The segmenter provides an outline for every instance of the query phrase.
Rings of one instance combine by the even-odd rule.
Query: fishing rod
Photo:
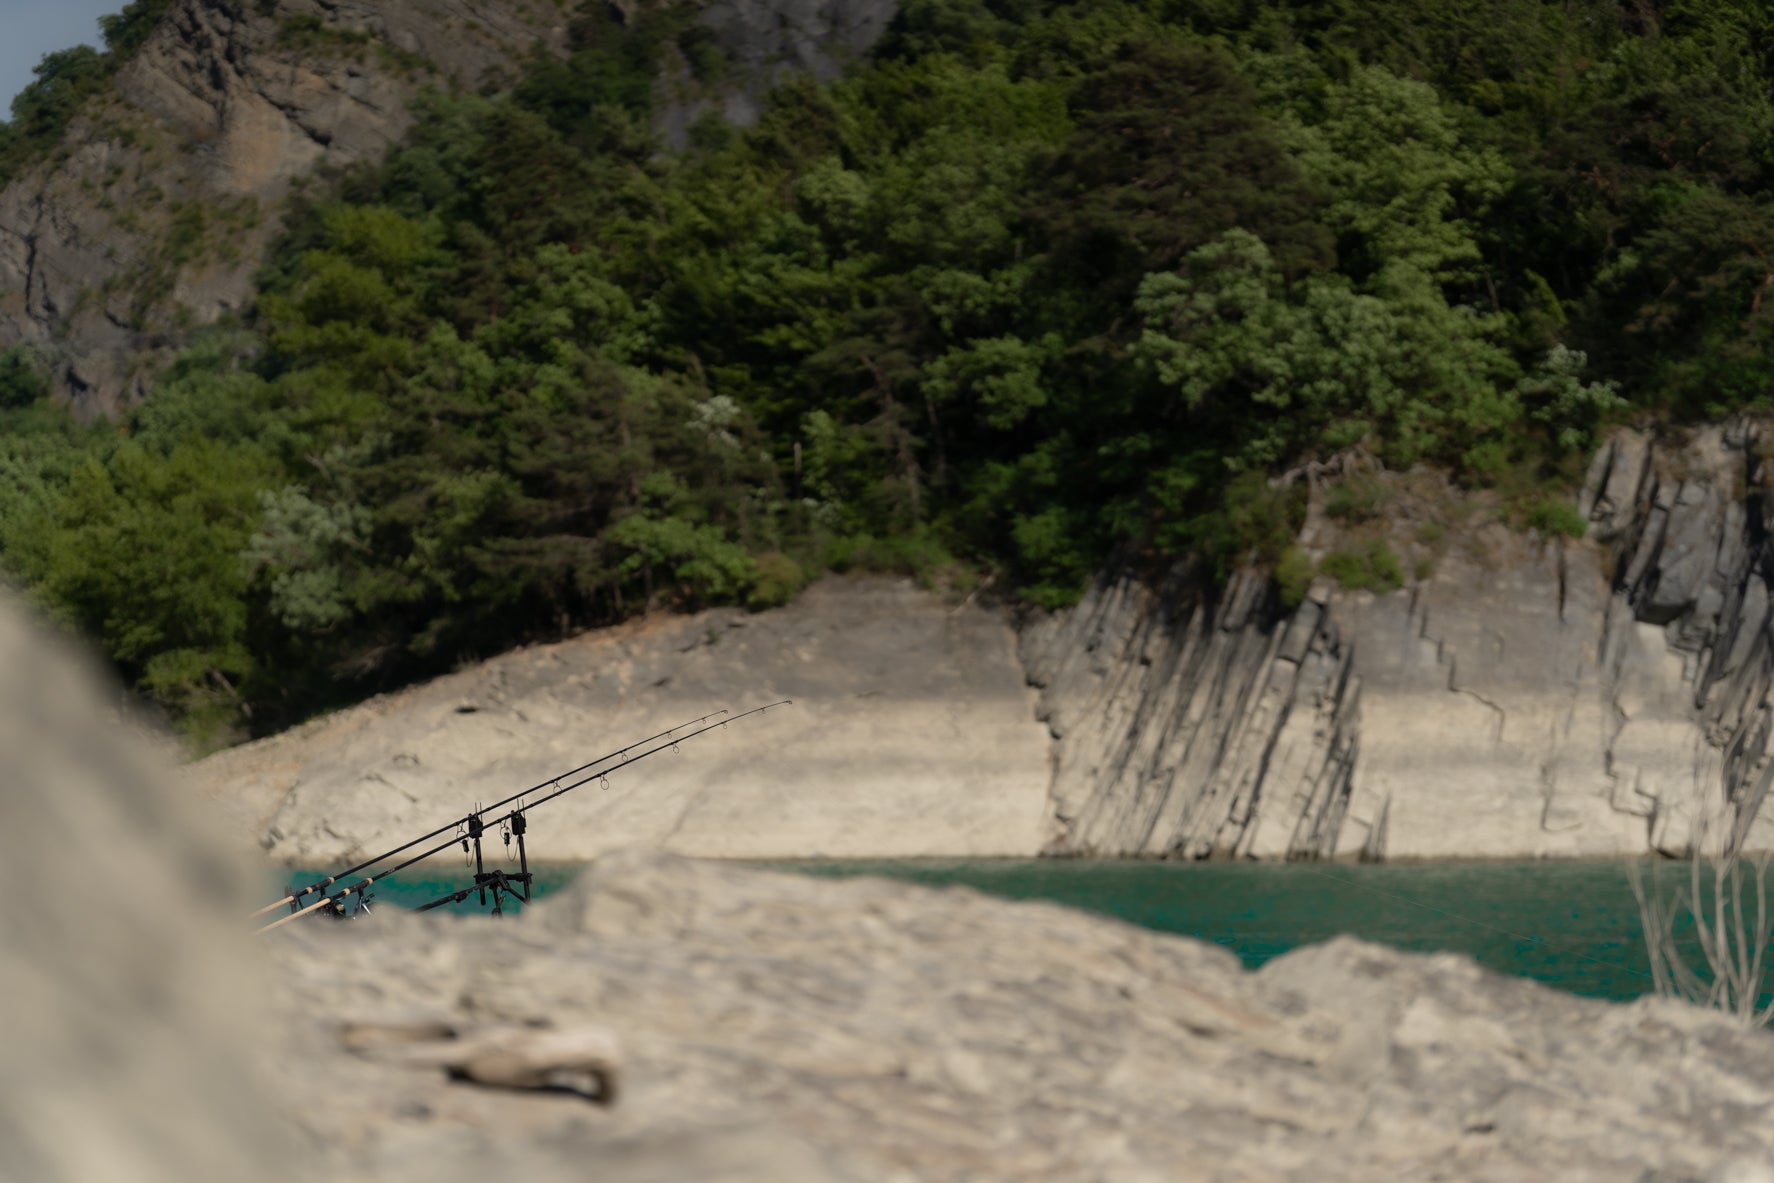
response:
[[[529,794],[559,783],[564,778],[576,775],[606,761],[617,758],[640,746],[727,713],[728,709],[724,708],[645,738],[541,782],[529,789],[516,793],[481,810],[457,819],[391,850],[300,889],[292,889],[285,897],[254,912],[248,919],[254,919],[278,908],[294,903],[309,894],[323,890],[346,878],[407,850],[429,839],[469,824],[471,818],[486,811],[500,808]]]
[[[700,727],[684,735],[657,745],[601,771],[559,788],[554,792],[494,820],[494,827],[522,818],[527,811],[593,781],[606,780],[610,774],[668,748],[675,750],[680,743],[755,714],[759,714],[779,706],[792,704],[792,700],[785,699],[748,710],[719,722]],[[331,895],[326,895],[310,904],[256,930],[257,935],[266,933],[329,905],[336,907],[354,894],[360,897],[377,882],[467,840],[453,835],[449,840]],[[479,821],[484,830],[484,813],[469,814],[470,822]],[[397,849],[403,850],[422,842],[422,838]],[[544,782],[543,788],[556,782]],[[506,800],[515,800],[522,793]]]

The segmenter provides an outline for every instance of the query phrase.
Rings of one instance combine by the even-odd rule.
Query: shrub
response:
[[[1373,519],[1383,511],[1389,498],[1387,490],[1376,481],[1368,478],[1354,478],[1336,485],[1327,494],[1325,510],[1330,517],[1348,523],[1357,523]]]
[[[0,353],[0,409],[17,409],[30,406],[48,394],[48,384],[40,364],[25,346],[17,346]]]
[[[1310,558],[1298,546],[1290,546],[1284,552],[1276,566],[1274,577],[1282,606],[1289,609],[1296,607],[1304,598],[1316,572]]]
[[[760,609],[778,606],[788,603],[807,582],[806,571],[794,559],[780,552],[772,551],[756,557],[757,576],[746,600],[751,608]]]
[[[1535,500],[1528,505],[1524,514],[1527,526],[1547,536],[1562,535],[1577,539],[1583,538],[1587,534],[1588,523],[1574,505],[1562,499],[1548,497]]]
[[[1661,891],[1655,867],[1648,885],[1636,861],[1629,864],[1629,878],[1638,902],[1655,993],[1723,1012],[1751,1028],[1766,1026],[1774,1017],[1774,999],[1770,999],[1767,953],[1774,931],[1768,888],[1769,855],[1746,856],[1742,848],[1754,812],[1741,817],[1719,846],[1709,841],[1708,825],[1702,821],[1686,869],[1686,881],[1667,894]],[[1712,858],[1701,855],[1709,847],[1718,851]]]
[[[1358,550],[1339,550],[1327,556],[1322,565],[1323,572],[1335,579],[1346,589],[1370,591],[1380,595],[1403,587],[1404,579],[1401,562],[1386,542],[1375,540]]]

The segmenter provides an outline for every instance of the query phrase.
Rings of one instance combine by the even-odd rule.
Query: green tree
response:
[[[240,684],[255,672],[247,642],[248,613],[239,553],[259,518],[257,495],[265,470],[263,458],[252,451],[192,439],[163,455],[126,442],[103,462],[91,458],[72,473],[64,493],[34,531],[17,540],[12,552],[40,595],[57,612],[99,640],[140,688],[168,706],[212,718],[215,707],[230,715],[240,702]]]

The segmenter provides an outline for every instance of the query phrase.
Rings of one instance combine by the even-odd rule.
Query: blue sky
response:
[[[103,45],[97,24],[99,16],[120,11],[128,0],[0,0],[0,117],[9,118],[12,98],[32,80],[32,70],[45,53],[68,48],[82,42],[98,46]]]

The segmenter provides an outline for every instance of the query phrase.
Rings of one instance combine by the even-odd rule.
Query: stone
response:
[[[505,655],[470,671],[352,708],[286,734],[219,754],[190,768],[191,784],[204,799],[234,802],[241,845],[262,843],[278,861],[315,865],[375,854],[486,804],[697,716],[791,699],[794,703],[685,741],[535,810],[527,839],[530,858],[581,859],[637,842],[688,854],[748,858],[1027,854],[1045,838],[1048,767],[1045,735],[1015,656],[1015,635],[1002,616],[979,607],[948,605],[904,580],[831,580],[810,588],[793,609],[754,614],[732,609],[647,620]]]
[[[165,768],[139,724],[117,711],[119,693],[85,656],[47,638],[8,596],[0,596],[0,852],[12,893],[0,915],[0,993],[12,1015],[0,1052],[0,1178],[50,1183],[129,1179],[155,1183],[262,1178],[271,1162],[283,1177],[300,1177],[312,1159],[271,1105],[262,1071],[272,1044],[267,1033],[267,982],[246,955],[240,924],[247,873],[207,844],[200,821],[169,787]]]
[[[340,1031],[340,1044],[356,1054],[409,1067],[445,1069],[451,1078],[497,1088],[575,1093],[599,1104],[614,1104],[618,1091],[620,1052],[616,1037],[602,1026],[583,1024],[562,1028],[551,1025],[485,1025],[463,1028],[433,1019],[395,1024],[364,1022],[349,1023]]]
[[[1213,602],[1105,575],[1075,609],[1024,627],[1020,651],[1055,735],[1054,854],[1317,858],[1602,857],[1716,848],[1738,832],[1763,849],[1774,843],[1760,804],[1774,775],[1770,751],[1774,657],[1767,572],[1774,571],[1760,495],[1744,492],[1759,449],[1753,424],[1732,421],[1667,450],[1636,433],[1622,431],[1599,452],[1582,499],[1597,536],[1590,541],[1502,539],[1498,547],[1453,551],[1431,577],[1387,596],[1319,588],[1292,613],[1254,610],[1244,595]]]
[[[333,1024],[343,1009],[430,1008],[461,1024],[595,1023],[623,1033],[624,1093],[607,1109],[543,1093],[499,1091],[383,1065],[315,1039],[285,1063],[289,1091],[313,1098],[296,1119],[326,1135],[335,1168],[379,1178],[497,1159],[502,1147],[547,1170],[568,1154],[614,1178],[682,1178],[711,1144],[751,1165],[779,1160],[785,1178],[877,1180],[1173,1179],[1275,1180],[1704,1178],[1713,1172],[1765,1170],[1774,1160],[1774,1133],[1761,1118],[1774,1096],[1774,1037],[1684,1005],[1645,999],[1627,1006],[1580,998],[1487,972],[1460,955],[1409,955],[1344,938],[1295,951],[1250,974],[1223,948],[1057,907],[877,880],[801,877],[634,851],[600,857],[577,882],[511,920],[398,916],[281,931],[265,947],[294,1026]],[[450,1147],[450,1163],[407,1157],[414,1144]],[[766,1131],[757,1143],[731,1147],[731,1130]]]

